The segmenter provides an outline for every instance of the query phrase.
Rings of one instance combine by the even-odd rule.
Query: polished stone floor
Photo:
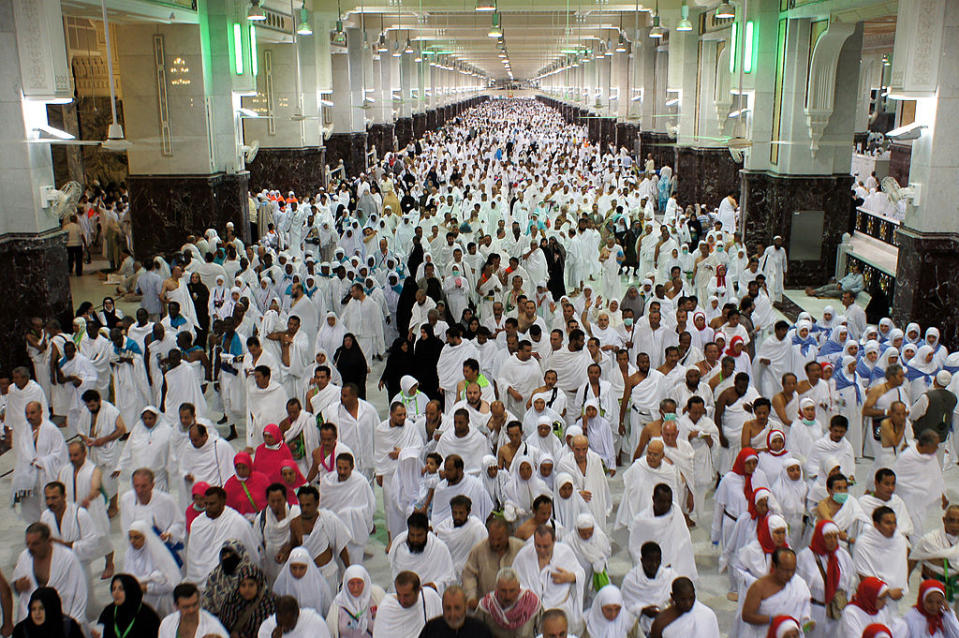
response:
[[[699,599],[716,611],[722,632],[728,635],[735,613],[735,604],[726,600],[727,577],[717,573],[717,549],[710,544],[708,537],[710,521],[708,516],[691,531],[699,576],[697,587]],[[6,516],[0,517],[0,536],[4,541],[0,547],[0,565],[5,575],[9,575],[23,546],[22,522],[11,509]],[[385,529],[381,502],[376,517],[378,532],[368,546],[368,553],[364,562],[376,582],[387,586],[390,579],[390,572],[385,553]],[[98,305],[103,297],[111,294],[113,289],[99,281],[92,273],[79,278],[71,277],[75,305],[86,299]],[[626,530],[613,534],[614,551],[609,567],[614,583],[619,584],[632,565],[626,546]],[[374,363],[369,385],[369,399],[381,415],[386,414],[388,398],[375,387],[384,364]],[[11,484],[9,472],[13,465],[12,454],[0,456],[0,471],[4,472],[0,484],[0,498],[9,502]],[[118,570],[122,565],[122,555],[126,546],[118,517],[112,521],[112,541],[117,550]],[[811,300],[800,291],[788,291],[789,298],[815,314],[826,302]],[[959,469],[953,462],[948,464],[946,482],[951,497],[959,493]],[[622,496],[622,471],[610,481],[616,505]],[[108,588],[105,582],[98,581],[94,590],[99,601],[108,601]],[[858,473],[862,478],[871,467],[872,461],[860,462]],[[120,308],[128,313],[136,310],[136,303],[119,302]],[[708,495],[704,510],[712,512],[712,496]],[[129,489],[128,477],[123,477],[121,490]],[[97,575],[102,567],[102,561],[93,564]],[[917,576],[913,576],[913,592],[918,587]],[[852,491],[858,495],[863,488],[861,483]],[[933,512],[928,526],[933,525],[937,514]],[[376,489],[377,498],[382,499],[380,490]]]

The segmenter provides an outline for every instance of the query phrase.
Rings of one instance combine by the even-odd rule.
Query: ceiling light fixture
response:
[[[477,0],[475,7],[476,12],[494,12],[496,9],[496,3],[492,0]]]
[[[491,27],[488,32],[488,37],[493,38],[501,38],[503,34],[500,26],[501,22],[500,15],[497,11],[492,16],[492,23]]]
[[[681,8],[682,16],[681,20],[676,24],[675,30],[681,32],[687,32],[692,31],[692,24],[689,18],[689,10],[686,1],[684,0]]]
[[[411,41],[408,37],[405,48],[403,53],[411,54],[415,53],[411,43]]]
[[[715,14],[715,18],[720,19],[728,19],[735,18],[735,9],[732,4],[732,3],[724,1],[717,8]]]
[[[625,36],[621,31],[618,41],[616,49],[617,52],[626,52],[627,50]]]
[[[313,31],[310,25],[310,12],[305,6],[305,1],[300,11],[300,21],[296,31],[298,35],[312,35]]]
[[[260,4],[260,0],[250,0],[251,7],[248,9],[247,18],[250,21],[266,21],[266,16],[259,4]]]

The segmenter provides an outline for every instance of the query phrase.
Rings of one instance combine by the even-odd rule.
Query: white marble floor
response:
[[[715,610],[724,635],[729,635],[736,609],[735,604],[726,600],[727,577],[717,572],[717,550],[708,540],[710,519],[708,515],[692,531],[693,548],[700,576],[697,587],[700,600]],[[5,575],[9,575],[23,546],[23,523],[12,510],[0,518],[0,565]],[[381,501],[376,519],[378,532],[371,540],[365,562],[376,582],[386,585],[390,579],[390,571],[385,555],[383,510]],[[111,294],[113,290],[97,280],[95,275],[89,274],[79,278],[71,277],[75,305],[86,299],[98,304],[103,297]],[[614,583],[619,584],[632,565],[626,546],[626,530],[612,534],[614,553],[609,566]],[[383,368],[383,363],[374,363],[369,386],[369,399],[381,415],[386,413],[388,400],[384,393],[376,389],[376,383]],[[12,454],[0,456],[0,498],[9,502],[11,484],[9,472],[12,468]],[[112,521],[111,537],[117,553],[119,569],[126,544],[120,530],[119,517]],[[945,476],[950,496],[959,495],[959,468],[951,462]],[[789,297],[815,314],[822,309],[800,291],[786,291]],[[622,498],[621,471],[611,481],[615,505]],[[105,582],[96,582],[95,592],[99,600],[108,601],[108,589]],[[859,463],[857,474],[862,479],[871,467],[871,460]],[[118,305],[126,312],[134,312],[138,304],[122,302]],[[704,512],[712,512],[712,494],[706,497]],[[936,524],[936,512],[930,515],[929,527]],[[102,561],[93,564],[97,575],[102,567]],[[861,495],[863,482],[852,491]],[[122,481],[123,490],[129,489],[128,482]],[[918,587],[917,578],[914,574],[913,587]],[[381,492],[376,489],[377,498],[382,499]]]

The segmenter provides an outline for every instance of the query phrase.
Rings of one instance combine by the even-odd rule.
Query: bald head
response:
[[[647,448],[646,456],[649,467],[654,469],[661,466],[664,456],[664,443],[658,439],[650,442]]]

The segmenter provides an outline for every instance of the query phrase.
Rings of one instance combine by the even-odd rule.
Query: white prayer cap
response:
[[[771,514],[767,520],[767,525],[769,530],[771,531],[779,529],[787,529],[788,527],[785,519],[781,516],[777,514]]]
[[[773,237],[773,241],[775,241],[777,239],[781,240],[783,239],[782,236],[778,235],[777,235]]]
[[[650,288],[653,284],[653,280],[648,278],[643,280],[643,286],[650,286]]]
[[[868,340],[864,346],[864,353],[874,352],[878,353],[880,350],[880,344],[875,340]]]
[[[234,229],[234,225],[233,222],[227,222],[226,224],[226,228],[229,229]]]
[[[595,519],[592,514],[588,513],[582,513],[577,516],[575,526],[577,530],[581,530],[586,529],[595,528],[596,524]]]
[[[952,379],[952,374],[947,370],[940,370],[936,376],[936,383],[942,387],[945,387],[949,385]]]
[[[815,401],[809,397],[801,399],[800,404],[800,409],[804,409],[807,407],[815,407]]]

